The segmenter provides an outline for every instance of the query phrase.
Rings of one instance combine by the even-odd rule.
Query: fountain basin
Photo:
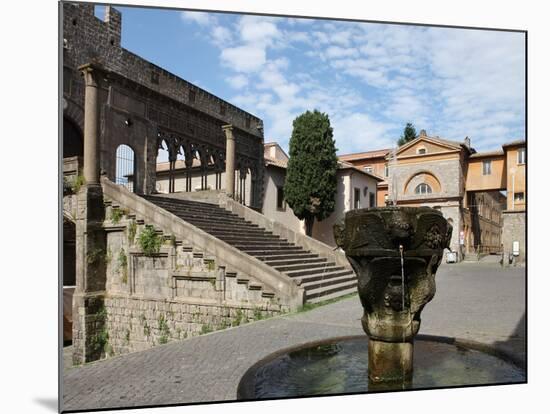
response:
[[[412,378],[406,381],[376,383],[369,379],[368,370],[368,338],[364,336],[334,338],[280,351],[265,358],[250,368],[241,379],[238,387],[237,398],[241,400],[248,400],[358,393],[465,386],[526,383],[526,374],[521,362],[510,355],[483,344],[449,338],[418,335],[414,341],[414,348]]]

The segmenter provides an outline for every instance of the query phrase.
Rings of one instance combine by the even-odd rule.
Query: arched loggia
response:
[[[122,144],[117,147],[116,152],[116,168],[115,183],[127,187],[128,190],[132,192],[134,191],[135,168],[135,157],[134,150],[129,146],[125,144]]]

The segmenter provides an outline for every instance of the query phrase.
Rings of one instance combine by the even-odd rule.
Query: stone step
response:
[[[350,270],[314,253],[292,243],[287,240],[216,205],[194,201],[174,199],[160,196],[145,196],[145,198],[193,225],[249,255],[262,261],[268,265],[294,279],[305,289],[307,302],[323,300],[343,294],[356,289],[357,282],[355,274]],[[261,297],[270,298],[276,295],[272,292],[265,292],[262,285],[250,281],[247,276],[238,274],[227,269],[225,276],[229,278],[234,277],[238,284],[246,285],[249,289],[261,291]]]
[[[272,260],[294,260],[303,259],[316,258],[320,257],[317,254],[305,251],[300,252],[291,254],[280,254],[276,252],[271,253],[263,256],[259,255],[255,257],[265,262]]]
[[[318,269],[302,270],[289,272],[285,272],[287,275],[294,278],[295,277],[311,275],[327,275],[327,276],[335,272],[340,271],[346,269],[342,266],[332,266],[330,267]]]
[[[272,266],[276,269],[282,272],[288,272],[307,269],[320,269],[335,266],[335,262],[322,262],[320,263],[305,263],[288,265]]]
[[[324,280],[328,280],[328,279],[341,277],[343,276],[348,277],[352,277],[356,279],[355,273],[349,270],[343,270],[339,271],[325,273],[321,273],[309,275],[294,278],[297,282],[297,283],[301,285]]]
[[[265,236],[257,235],[253,235],[251,236],[247,235],[227,234],[222,235],[218,235],[217,237],[227,242],[237,242],[235,241],[251,242],[260,241],[258,242],[269,241],[279,241],[289,243],[286,239],[277,238],[279,237],[272,235],[263,235]]]
[[[234,241],[230,242],[223,240],[227,243],[241,250],[245,251],[246,249],[257,248],[263,249],[270,248],[274,248],[287,247],[296,248],[296,246],[287,242],[271,241],[254,242],[244,241]]]
[[[260,229],[257,225],[249,224],[242,222],[231,222],[219,221],[203,219],[192,218],[192,219],[181,218],[195,225],[218,229],[223,230],[232,230],[236,229],[249,230],[256,230]]]
[[[179,199],[170,197],[165,197],[161,195],[143,195],[144,198],[150,200],[155,200],[159,202],[163,202],[168,203],[175,204],[183,206],[191,206],[201,208],[221,208],[216,204],[183,199]]]
[[[315,255],[316,257],[309,258],[305,258],[289,259],[285,257],[281,259],[277,260],[265,260],[265,263],[269,265],[274,267],[279,266],[299,264],[315,264],[325,262],[328,260],[325,258],[319,257]]]
[[[218,238],[228,237],[233,237],[237,235],[241,235],[246,238],[247,237],[257,237],[272,236],[271,234],[267,234],[259,230],[256,231],[250,230],[238,232],[230,230],[219,231],[208,229],[208,231],[206,227],[199,227],[214,236]],[[275,240],[278,238],[274,238]]]
[[[295,249],[295,250],[270,249],[268,250],[244,250],[246,253],[250,255],[255,257],[259,256],[280,255],[283,253],[289,255],[291,255],[303,252],[309,253],[308,251]]]
[[[321,287],[309,290],[306,290],[306,301],[314,303],[313,301],[326,300],[326,296],[330,294],[339,292],[353,288],[356,288],[357,284],[357,281],[348,281],[325,287]]]
[[[159,206],[163,208],[170,209],[177,211],[194,213],[198,212],[199,213],[213,214],[220,215],[225,215],[235,217],[239,217],[239,216],[229,211],[219,207],[215,206],[212,208],[205,208],[192,206],[180,205],[177,203],[160,201],[160,202],[153,199],[152,202]]]
[[[258,227],[258,226],[240,219],[226,218],[222,218],[218,216],[214,216],[210,217],[203,215],[190,215],[174,214],[187,221],[195,223],[201,223],[223,225],[240,225],[238,226],[244,225],[252,227]]]
[[[325,279],[321,280],[303,283],[299,286],[303,287],[306,291],[306,294],[311,291],[317,289],[339,284],[350,282],[351,283],[356,283],[357,280],[354,274],[352,275],[345,275],[337,277],[333,277],[329,279]]]
[[[356,286],[351,286],[346,288],[342,288],[342,289],[331,293],[327,293],[324,295],[319,295],[315,297],[306,298],[306,302],[309,303],[316,303],[321,302],[327,300],[333,299],[353,293],[357,293],[357,286],[355,285]]]

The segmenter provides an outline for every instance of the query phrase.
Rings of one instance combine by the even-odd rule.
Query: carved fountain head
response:
[[[388,342],[408,342],[418,331],[420,323],[420,314],[423,308],[435,295],[435,273],[441,262],[444,248],[448,248],[452,232],[452,227],[438,210],[427,207],[386,207],[379,208],[354,210],[346,213],[344,225],[335,226],[335,238],[337,243],[345,252],[358,277],[358,288],[361,301],[365,312],[362,321],[365,332],[372,338]],[[402,262],[400,247],[402,247],[403,267]]]
[[[438,210],[427,207],[387,207],[355,210],[346,213],[343,225],[337,225],[333,228],[337,245],[343,249],[358,277],[358,290],[364,313],[362,320],[363,328],[369,337],[369,362],[373,357],[372,372],[379,371],[375,377],[391,371],[388,366],[399,366],[409,365],[407,376],[412,372],[412,340],[419,330],[422,310],[435,294],[435,274],[441,262],[444,249],[449,247],[452,231],[452,227]],[[409,348],[396,346],[409,343]]]

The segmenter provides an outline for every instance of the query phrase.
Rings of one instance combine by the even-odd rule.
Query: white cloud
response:
[[[324,55],[328,58],[339,58],[344,57],[353,56],[357,55],[357,50],[352,48],[345,48],[337,46],[329,46],[324,53]]]
[[[266,52],[264,48],[254,45],[245,45],[232,48],[227,48],[222,50],[221,57],[222,63],[229,68],[239,72],[253,72],[258,70],[266,63]]]
[[[230,30],[223,26],[216,26],[212,29],[211,34],[212,40],[214,44],[220,47],[225,47],[232,42],[233,38],[232,34]]]
[[[269,18],[257,16],[246,16],[246,15],[241,18],[239,23],[241,39],[247,43],[253,43],[257,45],[264,45],[264,46],[272,44],[273,40],[279,37],[280,33],[276,25],[273,21],[273,18]]]
[[[248,83],[248,79],[245,75],[239,74],[238,75],[227,77],[226,80],[232,88],[237,89],[241,89],[247,85]]]
[[[291,132],[293,118],[306,110],[316,108],[328,113],[335,128],[335,136],[342,151],[359,151],[391,146],[407,122],[413,122],[418,130],[425,129],[431,134],[451,139],[462,139],[468,134],[477,150],[495,148],[503,142],[522,137],[524,117],[524,58],[523,35],[516,33],[343,22],[330,22],[305,19],[286,19],[252,16],[244,16],[225,21],[223,26],[211,15],[187,12],[181,16],[200,25],[213,44],[220,48],[220,61],[227,72],[225,78],[229,86],[240,92],[231,101],[264,118],[266,136],[285,144]]]
[[[214,14],[204,12],[188,11],[183,11],[179,14],[182,20],[196,23],[201,26],[206,26],[214,24],[216,21]]]
[[[334,134],[340,154],[354,152],[364,151],[370,149],[389,148],[395,146],[395,138],[391,132],[393,126],[382,122],[375,121],[366,113],[353,112],[341,117],[336,117],[330,121],[334,130]]]

